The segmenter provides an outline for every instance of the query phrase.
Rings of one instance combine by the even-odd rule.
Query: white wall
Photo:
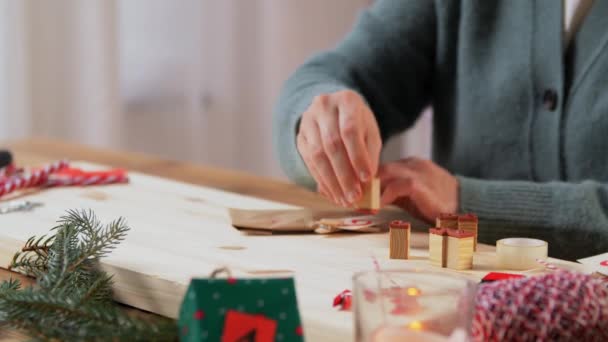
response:
[[[29,87],[29,79],[26,65],[28,64],[27,45],[28,41],[27,20],[24,3],[12,1],[0,1],[0,24],[0,137],[11,139],[27,136],[31,131],[32,125],[29,114],[30,105],[26,94]]]
[[[312,54],[331,47],[350,30],[360,9],[368,5],[370,0],[141,0],[59,0],[49,1],[23,0],[5,0],[0,2],[0,139],[41,135],[101,146],[145,152],[171,159],[189,160],[271,176],[283,177],[272,150],[272,110],[282,83],[294,69]],[[395,140],[387,146],[384,159],[395,159],[404,154],[428,154],[430,123],[428,117],[419,122],[420,129],[408,138]]]

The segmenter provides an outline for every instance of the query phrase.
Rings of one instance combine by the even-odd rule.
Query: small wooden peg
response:
[[[389,247],[390,251],[390,259],[409,259],[410,243],[410,237],[411,227],[409,222],[399,221],[392,221],[389,225],[390,231],[389,235],[390,243]]]
[[[363,193],[361,198],[356,205],[358,211],[372,214],[376,214],[380,208],[380,178],[373,178],[370,182],[363,185]]]

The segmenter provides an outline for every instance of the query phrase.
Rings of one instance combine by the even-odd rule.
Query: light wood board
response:
[[[411,260],[389,260],[388,234],[293,235],[249,236],[241,233],[229,224],[227,208],[258,209],[291,208],[287,205],[132,172],[130,184],[81,188],[77,187],[49,189],[27,195],[27,200],[43,202],[44,206],[31,212],[0,215],[0,263],[7,266],[13,255],[31,235],[46,234],[66,209],[92,208],[103,222],[124,216],[132,228],[124,242],[108,257],[103,260],[103,267],[115,276],[116,300],[132,306],[175,318],[182,298],[191,277],[205,277],[218,267],[227,266],[239,277],[295,276],[298,299],[307,341],[345,341],[353,339],[353,320],[351,312],[338,312],[331,306],[334,296],[343,290],[352,288],[352,277],[355,272],[373,269],[372,256],[376,257],[383,268],[392,269],[409,266],[438,271],[442,269],[428,265],[428,234],[412,231]],[[474,259],[474,270],[459,273],[443,269],[445,273],[461,274],[477,280],[493,269],[495,248],[480,244]],[[562,266],[572,268],[577,266],[569,262],[555,261]],[[88,169],[94,165],[80,163]]]

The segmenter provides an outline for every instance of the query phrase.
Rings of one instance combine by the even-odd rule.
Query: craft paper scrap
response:
[[[604,253],[599,255],[598,255],[577,260],[579,262],[584,265],[591,267],[593,271],[600,273],[604,275],[608,276],[608,253]]]
[[[317,210],[305,209],[251,210],[229,208],[229,212],[231,224],[238,228],[277,232],[314,232],[324,234],[342,231],[371,232],[378,232],[387,229],[389,222],[396,219],[402,219],[404,215],[403,211],[393,210],[382,211],[376,215],[359,215],[355,212],[350,210]]]

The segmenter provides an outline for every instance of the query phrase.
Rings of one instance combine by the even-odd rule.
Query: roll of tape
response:
[[[537,259],[545,260],[548,255],[548,243],[542,240],[525,238],[508,238],[497,241],[497,267],[502,269],[519,270],[526,270],[540,267],[539,266]]]

